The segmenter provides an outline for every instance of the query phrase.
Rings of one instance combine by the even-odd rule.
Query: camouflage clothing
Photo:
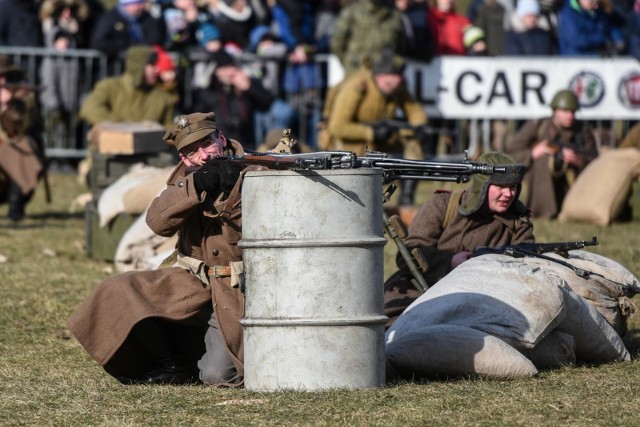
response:
[[[371,0],[361,0],[345,6],[336,22],[330,45],[331,52],[339,58],[345,70],[347,76],[358,69],[362,65],[364,58],[369,58],[385,49],[390,49],[398,53],[404,52],[405,38],[401,15],[399,11],[379,1]]]

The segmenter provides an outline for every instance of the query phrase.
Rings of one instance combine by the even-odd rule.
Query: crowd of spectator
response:
[[[315,148],[316,126],[319,121],[327,82],[312,61],[315,54],[335,54],[348,74],[356,70],[366,58],[388,48],[410,60],[429,61],[439,55],[580,55],[599,56],[630,55],[640,59],[640,1],[624,0],[53,0],[0,0],[3,13],[0,17],[0,46],[45,47],[62,51],[69,49],[94,49],[102,52],[111,60],[123,60],[128,48],[135,45],[153,45],[162,61],[157,63],[163,84],[173,90],[178,101],[176,114],[189,113],[194,101],[219,87],[214,58],[230,56],[233,62],[251,55],[257,62],[242,62],[243,70],[271,94],[268,104],[261,102],[251,111],[242,110],[235,117],[245,123],[243,114],[251,114],[256,146],[273,126],[284,127],[293,123],[304,123],[297,136]],[[72,85],[78,72],[77,65],[48,58],[41,68],[42,106],[64,116],[80,109],[78,94]],[[181,71],[189,68],[189,82],[185,85]],[[265,59],[278,63],[276,68],[270,68]],[[185,108],[184,99],[191,101]]]

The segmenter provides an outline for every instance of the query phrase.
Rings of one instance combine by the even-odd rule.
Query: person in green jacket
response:
[[[160,123],[168,129],[173,125],[174,111],[176,102],[176,98],[162,88],[158,78],[157,61],[157,54],[151,46],[137,45],[128,49],[126,56],[124,73],[119,76],[105,78],[97,83],[82,105],[79,117],[93,126],[101,122],[129,122],[152,121]]]

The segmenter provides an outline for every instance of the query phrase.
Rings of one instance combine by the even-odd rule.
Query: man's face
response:
[[[556,108],[553,112],[553,121],[555,125],[561,128],[571,128],[575,121],[575,112],[571,110],[568,110],[560,108]]]
[[[220,82],[224,84],[229,85],[233,82],[235,75],[241,70],[237,67],[232,65],[224,65],[226,66],[217,67],[215,70],[215,75]]]
[[[13,98],[13,93],[9,90],[1,86],[0,91],[0,111],[4,109],[9,101]],[[4,85],[6,83],[6,79],[4,76],[0,76],[0,85]]]
[[[488,188],[486,199],[486,205],[489,212],[494,213],[505,213],[510,207],[514,201],[517,191],[517,185],[503,186],[494,184],[490,184]]]
[[[201,167],[208,161],[224,155],[224,148],[227,142],[223,134],[218,130],[216,130],[207,136],[185,147],[179,151],[179,155],[185,165],[189,167]]]
[[[146,64],[144,70],[144,81],[147,86],[153,86],[157,83],[158,79],[158,71],[156,66],[152,64]]]
[[[403,76],[398,74],[378,74],[374,77],[377,86],[381,92],[387,95],[393,94],[400,86],[403,80]]]

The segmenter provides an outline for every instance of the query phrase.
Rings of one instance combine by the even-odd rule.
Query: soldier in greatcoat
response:
[[[530,220],[529,210],[518,199],[524,174],[524,165],[515,163],[514,159],[504,153],[488,152],[478,157],[478,162],[506,166],[507,173],[497,173],[490,175],[475,174],[471,179],[471,184],[467,189],[456,192],[439,191],[420,207],[410,225],[404,242],[410,252],[417,248],[422,253],[423,275],[428,286],[431,286],[471,256],[474,249],[481,246],[498,247],[503,245],[534,242],[533,225]],[[398,255],[397,260],[399,271],[390,277],[385,284],[385,314],[390,318],[387,327],[422,293],[411,285],[411,273],[404,258]]]
[[[517,161],[526,165],[527,171],[525,178],[526,194],[524,202],[531,210],[533,218],[555,218],[561,210],[562,203],[576,177],[598,154],[594,130],[589,124],[575,119],[575,114],[579,107],[579,103],[575,94],[569,90],[561,90],[554,95],[551,102],[552,116],[547,118],[527,121],[507,142],[505,151],[513,156]]]
[[[35,88],[30,87],[25,81],[25,74],[22,70],[7,62],[3,61],[0,67],[0,203],[6,202],[9,208],[8,215],[10,220],[16,222],[23,219],[26,205],[32,197],[40,179],[44,176],[44,157],[41,146],[29,134],[31,118],[30,106],[34,106]]]
[[[241,235],[240,177],[244,172],[230,166],[229,162],[217,161],[216,156],[241,155],[245,152],[238,141],[228,139],[216,128],[215,113],[195,113],[179,117],[175,128],[165,134],[165,139],[177,148],[181,161],[167,181],[167,187],[150,205],[146,219],[149,226],[155,233],[164,236],[179,235],[175,256],[155,271],[127,272],[104,280],[94,289],[68,321],[68,327],[88,353],[112,375],[124,383],[185,383],[199,380],[206,384],[241,385],[243,380],[243,349],[242,328],[239,321],[243,314],[244,300],[238,280],[242,272],[242,249],[237,245]]]

